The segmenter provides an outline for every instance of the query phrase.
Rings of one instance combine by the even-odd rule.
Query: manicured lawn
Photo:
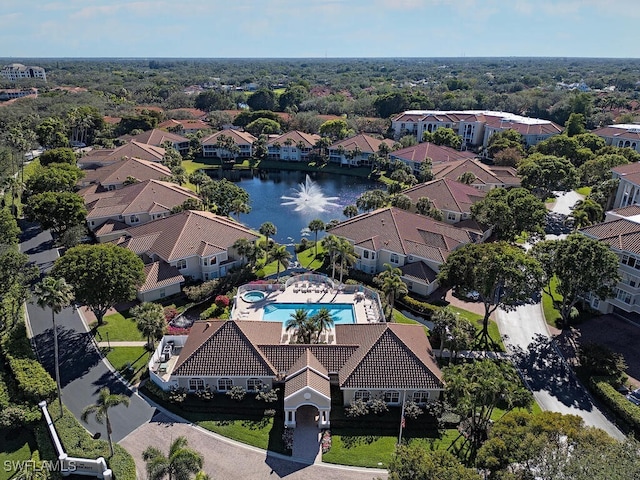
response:
[[[482,316],[466,310],[450,305],[447,307],[461,316],[467,319],[473,323],[479,331],[481,330],[483,317]],[[496,322],[490,319],[488,326],[488,332],[491,339],[499,347],[499,351],[505,352],[504,345]]]
[[[420,323],[414,320],[409,318],[394,308],[393,313],[393,320],[395,323],[408,324],[420,324]]]
[[[138,329],[134,320],[128,316],[128,310],[123,312],[110,315],[104,317],[104,324],[98,327],[95,322],[90,325],[92,329],[97,327],[96,334],[96,338],[98,342],[103,341],[142,341],[146,340],[142,334]]]
[[[316,270],[322,267],[324,258],[324,250],[322,246],[319,241],[317,250],[318,254],[316,258],[315,253],[315,247],[312,247],[298,253],[297,258],[298,261],[302,266],[311,270]]]
[[[591,193],[591,187],[587,186],[583,186],[585,187],[581,187],[575,190],[578,194],[583,195],[586,197],[587,196]]]
[[[106,357],[113,367],[118,371],[128,380],[134,384],[138,382],[142,376],[146,373],[149,359],[149,352],[143,347],[113,347],[111,350],[105,349]]]
[[[543,310],[546,322],[548,325],[556,327],[561,318],[560,312],[554,307],[554,302],[552,297],[543,291],[542,300]],[[550,289],[555,298],[558,299],[561,297],[557,294],[556,289],[557,281],[555,277],[552,277],[550,284]]]
[[[31,460],[33,453],[37,451],[37,444],[30,431],[26,429],[14,430],[8,430],[0,429],[0,480],[7,480],[17,474],[16,462]]]
[[[203,420],[195,422],[201,427],[224,436],[252,446],[264,449],[269,449],[270,433],[274,425],[274,417],[269,418],[265,417],[258,420],[242,419],[238,419],[236,415],[228,415],[218,414],[216,420]]]

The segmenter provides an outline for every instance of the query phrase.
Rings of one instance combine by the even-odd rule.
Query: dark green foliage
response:
[[[60,163],[67,164],[75,166],[77,162],[77,158],[74,152],[71,148],[54,148],[46,151],[41,154],[39,158],[40,164],[43,167],[53,163]]]
[[[114,134],[118,136],[129,134],[135,130],[147,131],[155,128],[161,120],[161,114],[151,110],[143,110],[139,115],[127,115],[123,116],[117,125]]]
[[[636,432],[636,434],[640,434],[640,408],[631,402],[616,390],[609,380],[605,380],[597,377],[591,377],[590,384],[597,397],[604,401],[611,410],[631,426]]]
[[[238,199],[249,205],[249,195],[244,189],[225,179],[221,179],[204,185],[201,189],[201,194],[206,204],[215,208],[217,213],[224,216],[229,215],[232,210],[233,202]]]
[[[475,469],[465,467],[451,452],[444,450],[428,450],[422,445],[415,443],[414,444],[398,446],[388,469],[389,473],[389,480],[482,480],[480,476]]]
[[[59,192],[73,192],[79,179],[84,176],[84,172],[76,166],[63,163],[53,163],[46,167],[38,168],[25,183],[26,190],[32,195],[43,193],[48,191]]]
[[[82,224],[85,220],[87,211],[85,207],[84,200],[80,195],[70,192],[58,192],[46,191],[46,192],[34,195],[30,197],[25,208],[25,215],[30,219],[39,222],[43,229],[50,229],[57,234],[61,234],[66,230],[71,227]]]
[[[20,230],[18,226],[15,218],[7,208],[2,208],[0,211],[0,250],[2,246],[15,245],[18,243],[18,235],[20,234]]]
[[[578,173],[573,163],[565,157],[549,155],[541,155],[535,154],[522,161],[518,167],[518,174],[521,178],[521,186],[539,194],[541,198],[545,198],[551,195],[553,191],[569,191],[576,187],[578,183]]]
[[[276,102],[274,91],[264,88],[258,90],[250,95],[246,102],[252,110],[267,110],[271,111],[275,110]]]
[[[614,379],[620,384],[625,381],[627,365],[623,355],[613,351],[608,347],[595,343],[586,343],[580,346],[578,354],[581,369],[583,369],[585,374],[589,376],[606,376]]]
[[[227,110],[235,108],[235,103],[230,94],[214,90],[208,90],[198,94],[195,100],[194,107],[207,112],[217,110]]]
[[[268,110],[258,110],[256,111],[244,111],[237,115],[233,121],[233,125],[242,127],[246,127],[250,123],[260,118],[264,118],[269,119],[275,121],[279,123],[281,118],[277,114],[272,111]]]

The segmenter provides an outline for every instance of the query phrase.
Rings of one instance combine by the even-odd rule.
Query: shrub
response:
[[[322,449],[322,453],[324,454],[328,453],[331,448],[332,444],[332,440],[330,430],[324,430],[322,434],[321,443]]]
[[[407,295],[399,299],[398,303],[428,318],[429,318],[440,308],[429,303],[420,301],[413,298]]]
[[[174,307],[170,306],[164,308],[164,315],[166,323],[168,323],[178,316],[179,315],[179,311]]]
[[[598,397],[605,402],[612,411],[626,422],[638,433],[640,433],[640,407],[636,406],[616,390],[612,384],[608,380],[601,377],[592,377],[590,380],[590,385]]]
[[[215,395],[214,393],[210,388],[208,384],[205,389],[196,391],[195,396],[201,400],[212,400]]]
[[[190,301],[198,303],[210,297],[215,294],[219,285],[219,280],[216,279],[201,283],[201,284],[183,288],[184,293]]]
[[[24,426],[28,421],[28,415],[26,411],[22,407],[18,406],[9,406],[0,411],[0,429],[12,429]]]
[[[152,381],[148,381],[144,383],[144,388],[150,393],[161,400],[165,401],[169,401],[169,393],[165,391]]]
[[[231,389],[226,392],[226,395],[230,397],[232,399],[236,401],[241,401],[245,398],[246,394],[246,389],[241,386],[233,386]]]
[[[181,387],[175,387],[175,386],[170,389],[168,396],[168,401],[177,404],[181,404],[186,399],[187,393],[186,389]]]
[[[588,376],[609,376],[614,377],[618,383],[623,383],[626,379],[625,371],[627,367],[626,363],[622,354],[614,352],[608,347],[590,342],[580,346],[578,354],[581,366],[585,371]]]
[[[405,402],[404,413],[404,417],[414,420],[424,413],[423,409],[416,403],[412,401]]]
[[[273,403],[277,401],[278,399],[278,389],[270,389],[266,390],[261,390],[256,396],[256,400],[263,401],[266,403]]]
[[[350,405],[345,408],[345,413],[347,417],[351,418],[355,418],[367,415],[369,413],[369,409],[367,403],[360,399],[352,401]]]
[[[388,407],[386,402],[381,399],[377,398],[373,400],[372,400],[367,404],[370,411],[375,414],[379,415],[383,414],[388,411]]]
[[[175,336],[184,335],[188,335],[190,331],[190,328],[186,328],[176,327],[169,325],[167,329],[167,335],[177,335]]]
[[[293,444],[294,430],[285,426],[282,438],[285,450],[292,450]]]
[[[214,302],[216,306],[223,309],[229,306],[230,301],[228,296],[223,295],[217,295]]]
[[[276,413],[276,410],[274,409],[265,409],[263,413],[264,417],[271,418],[275,417]]]

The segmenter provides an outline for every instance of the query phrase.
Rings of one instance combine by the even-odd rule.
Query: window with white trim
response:
[[[138,223],[140,220],[138,216],[136,215],[131,215],[130,218],[130,222],[133,223]]]
[[[398,264],[399,262],[399,257],[397,254],[393,253],[390,256],[390,263],[393,263]]]
[[[616,298],[622,302],[627,304],[631,304],[632,302],[632,295],[629,293],[625,291],[620,289],[616,289]]]
[[[384,393],[383,399],[386,403],[393,404],[397,404],[401,401],[399,400],[400,396],[400,392],[398,391],[387,391],[385,392]]]
[[[252,392],[259,391],[262,389],[262,382],[260,379],[256,378],[249,378],[247,381],[247,390]]]
[[[204,390],[205,387],[204,380],[200,378],[193,378],[189,379],[189,391],[199,391]]]
[[[369,259],[369,252],[368,250],[364,250],[363,253],[363,258],[368,259]]]
[[[449,212],[447,216],[447,219],[452,221],[457,219],[457,217],[456,213],[453,212]]]
[[[186,268],[187,264],[186,259],[181,259],[176,262],[176,268],[180,270]]]
[[[412,397],[414,402],[419,404],[423,404],[428,402],[429,400],[429,392],[427,391],[418,391],[414,392]]]
[[[354,394],[354,400],[361,400],[364,402],[368,402],[370,399],[370,392],[367,390],[357,390]]]
[[[218,391],[225,392],[229,390],[233,387],[233,383],[232,379],[228,378],[220,378],[217,383],[218,388],[217,389]]]

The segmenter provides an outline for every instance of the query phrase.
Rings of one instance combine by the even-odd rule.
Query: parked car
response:
[[[469,292],[465,295],[466,299],[468,299],[473,301],[477,301],[480,299],[480,295],[478,291],[476,291],[474,290]]]
[[[626,395],[626,398],[636,405],[640,406],[640,388],[634,390]]]

